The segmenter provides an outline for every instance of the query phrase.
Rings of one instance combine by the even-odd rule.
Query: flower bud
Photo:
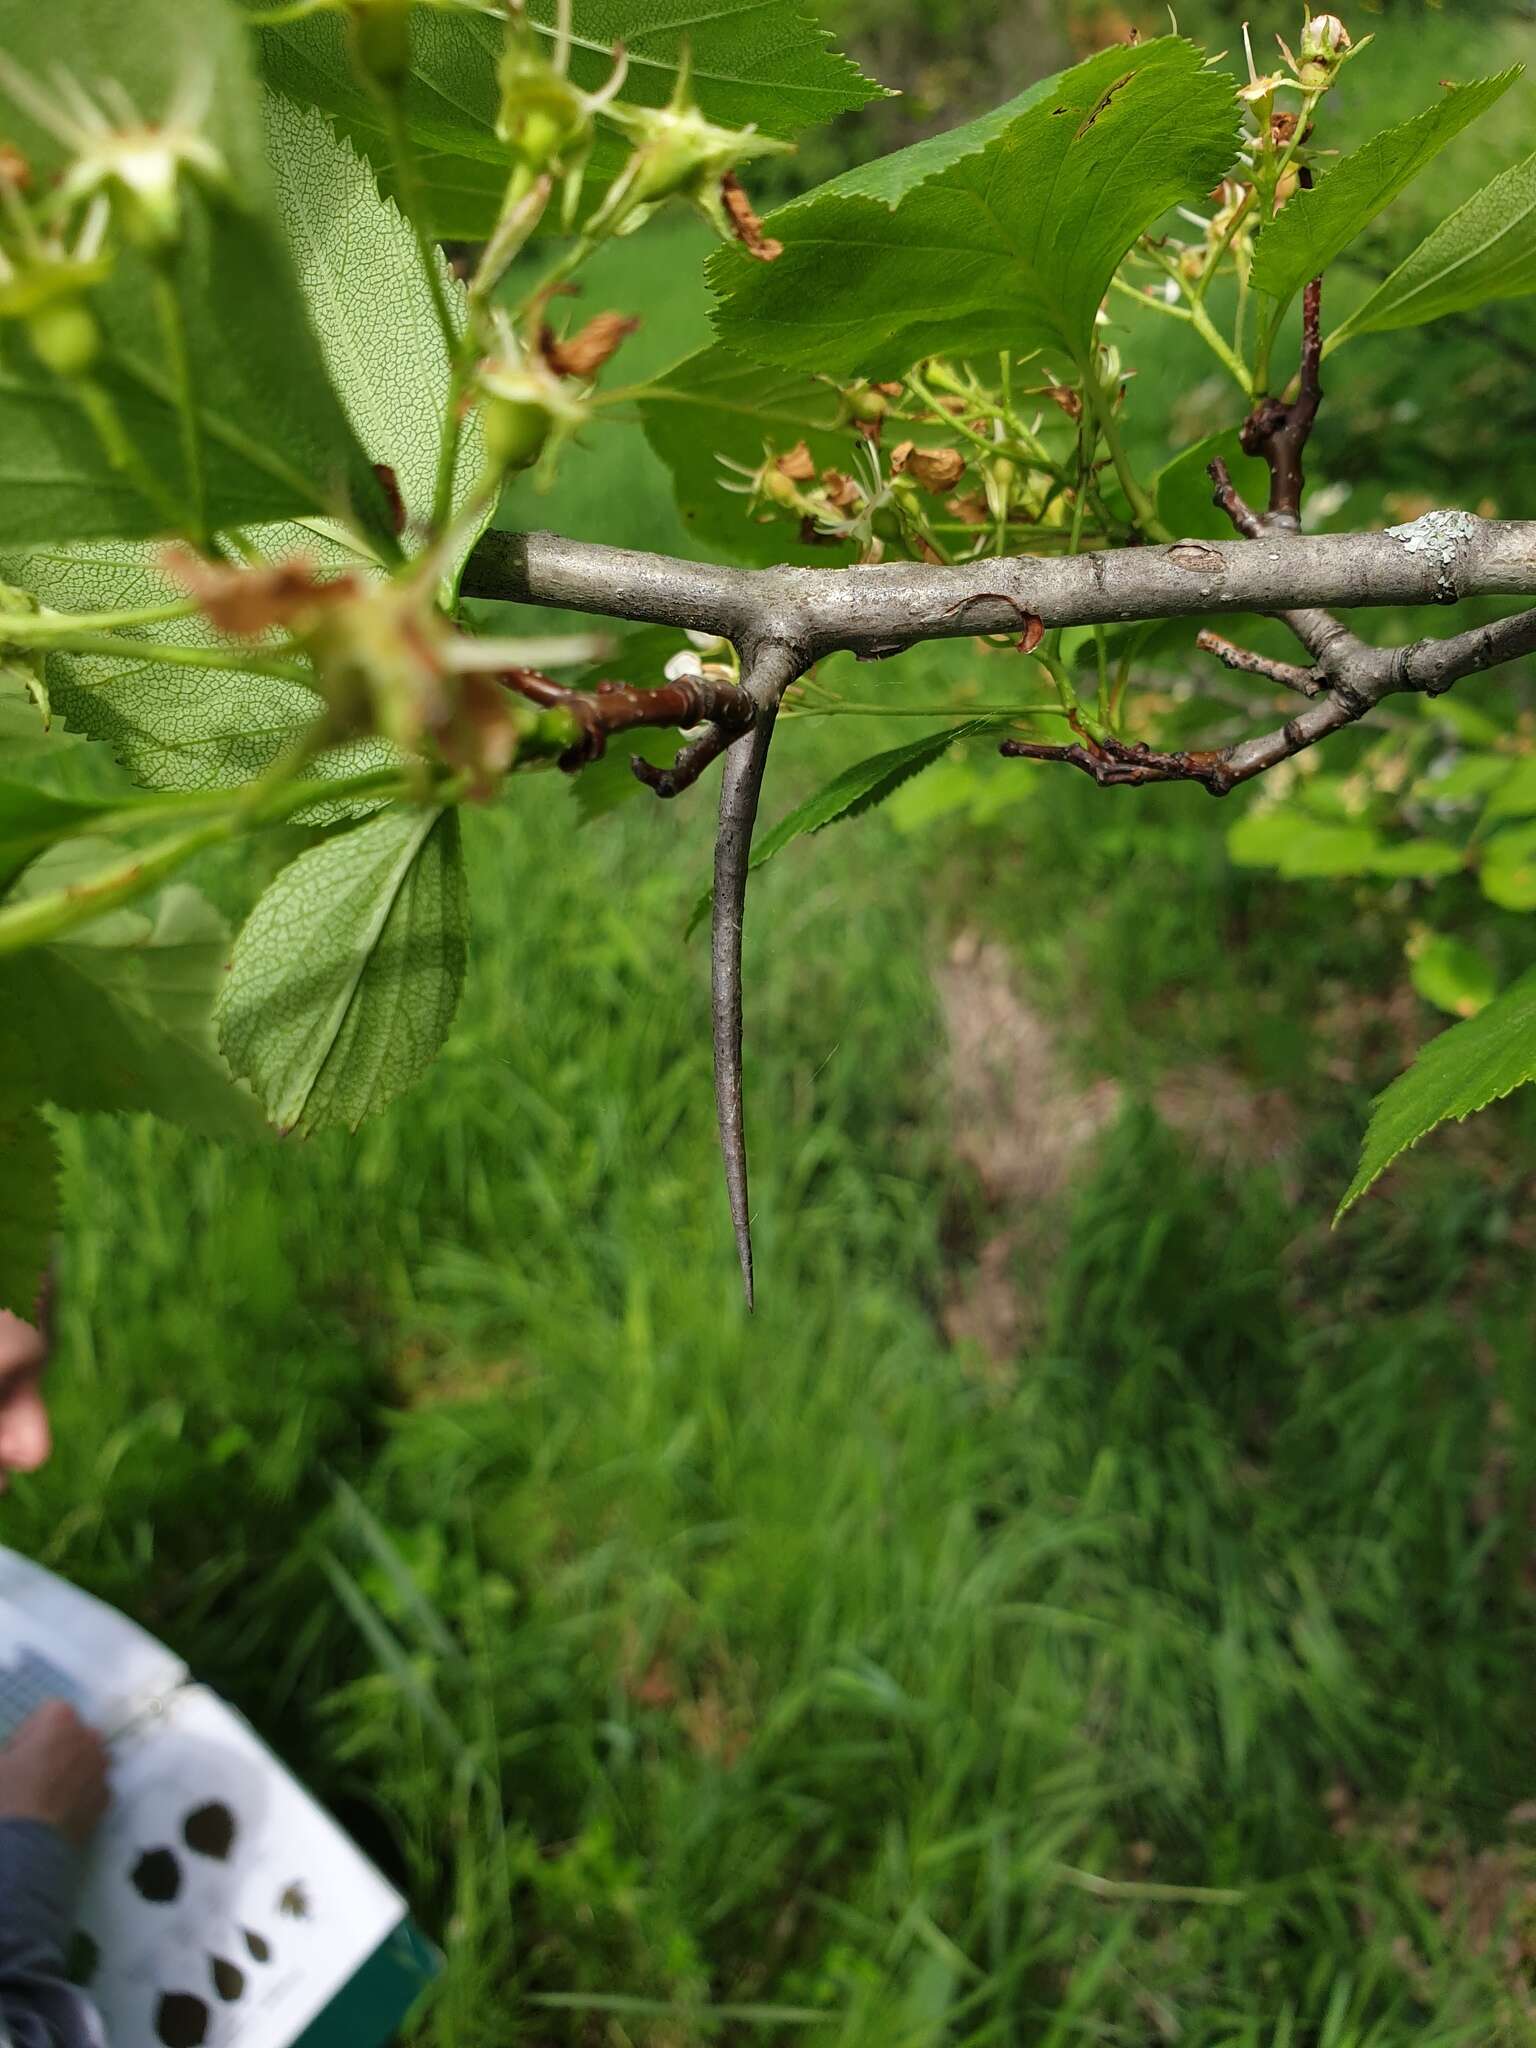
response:
[[[531,30],[516,22],[509,27],[507,43],[498,68],[500,97],[496,126],[497,134],[532,179],[584,161],[592,146],[594,127],[589,98],[548,61]]]
[[[1327,91],[1333,84],[1344,63],[1373,40],[1369,36],[1357,46],[1338,16],[1330,13],[1313,15],[1308,9],[1304,15],[1299,54],[1293,54],[1282,39],[1281,46],[1301,87],[1308,92]]]
[[[722,182],[739,164],[762,156],[789,152],[792,145],[758,134],[755,125],[730,130],[707,120],[693,99],[687,62],[680,67],[672,99],[662,108],[637,107],[614,102],[607,114],[633,141],[634,153],[597,218],[613,232],[626,232],[639,225],[654,207],[675,196],[688,197],[722,237],[739,232],[722,195]]]

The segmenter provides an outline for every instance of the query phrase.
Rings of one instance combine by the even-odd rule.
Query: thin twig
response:
[[[1268,657],[1239,645],[1206,628],[1196,636],[1196,648],[1214,654],[1228,669],[1255,675],[1310,698],[1323,694],[1327,687],[1326,676],[1316,668],[1307,668]]]

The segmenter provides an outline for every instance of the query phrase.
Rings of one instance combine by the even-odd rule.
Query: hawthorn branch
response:
[[[805,666],[841,648],[863,655],[898,653],[925,640],[1019,633],[1021,614],[1052,628],[1205,615],[1455,604],[1474,597],[1536,597],[1536,521],[1492,521],[1450,510],[1381,532],[1318,535],[1263,533],[1255,540],[1193,540],[1048,558],[1020,556],[941,565],[899,562],[831,568],[784,566],[755,570],[676,559],[538,533],[485,535],[470,556],[464,594],[720,634],[739,645],[771,636],[796,649]]]
[[[582,739],[559,758],[558,766],[571,773],[603,756],[609,738],[621,732],[649,727],[690,727],[709,721],[725,741],[747,730],[758,714],[749,692],[726,681],[702,676],[688,676],[653,687],[638,687],[612,682],[599,683],[593,691],[567,689],[536,669],[512,668],[500,673],[506,686],[535,704],[568,713],[581,728]]]
[[[1388,696],[1408,692],[1437,696],[1465,676],[1536,651],[1536,609],[1444,640],[1424,640],[1406,646],[1378,649],[1354,639],[1321,665],[1328,685],[1310,706],[1276,730],[1218,750],[1158,751],[1146,745],[1088,738],[1064,746],[1010,739],[1002,743],[1001,752],[1010,757],[1064,762],[1083,771],[1102,787],[1141,786],[1155,782],[1194,781],[1219,797],[1361,719]]]

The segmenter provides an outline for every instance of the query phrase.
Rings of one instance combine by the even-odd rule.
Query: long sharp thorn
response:
[[[764,663],[772,672],[748,678],[747,686],[759,703],[756,724],[725,754],[715,855],[711,940],[712,1017],[717,1114],[727,1188],[747,1308],[755,1306],[753,1260],[743,1102],[743,1062],[742,935],[753,831],[779,701],[784,685],[777,663]]]

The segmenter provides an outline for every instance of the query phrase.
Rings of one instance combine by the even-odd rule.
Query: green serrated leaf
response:
[[[74,934],[71,941],[0,961],[0,1013],[6,1020],[3,1066],[5,1096],[47,1100],[73,1110],[147,1110],[211,1135],[251,1139],[263,1134],[263,1121],[252,1099],[234,1085],[212,1041],[208,1020],[228,949],[228,931],[220,917],[196,890],[178,883],[138,907],[100,920]],[[75,841],[34,863],[23,883],[26,888],[56,887],[86,867],[121,851],[101,841]]]
[[[432,511],[440,433],[449,386],[449,362],[411,231],[394,203],[380,198],[367,165],[322,115],[269,92],[263,95],[264,129],[279,219],[317,329],[328,372],[369,460],[392,468],[411,526],[424,529]],[[455,505],[461,509],[475,490],[484,460],[479,420],[472,421],[461,444]],[[439,277],[458,326],[466,317],[463,288],[439,254]],[[458,562],[444,570],[452,582]]]
[[[881,91],[835,50],[798,0],[730,0],[702,11],[690,0],[574,0],[571,77],[586,90],[595,90],[610,75],[613,48],[622,42],[629,61],[623,96],[631,104],[662,105],[671,95],[685,49],[691,53],[693,91],[707,118],[732,128],[752,125],[781,140],[865,104]],[[489,233],[502,203],[509,169],[494,131],[499,99],[496,72],[505,30],[495,20],[419,8],[414,19],[414,62],[405,90],[406,115],[423,159],[424,185],[438,235],[477,241]],[[335,14],[261,31],[266,78],[282,92],[325,109],[337,119],[388,187],[393,179],[393,153],[377,104],[358,81]],[[617,135],[601,129],[589,174],[589,193],[600,193],[625,160],[627,147]],[[546,35],[554,35],[555,0],[534,0],[527,13]]]
[[[1087,359],[1096,314],[1113,273],[1134,240],[1176,202],[1200,197],[1227,172],[1236,147],[1236,111],[1227,75],[1206,69],[1200,51],[1182,39],[1166,37],[1131,48],[1118,46],[1030,89],[1002,126],[996,116],[921,148],[921,157],[854,172],[772,214],[768,225],[785,250],[773,264],[754,263],[738,249],[721,249],[709,264],[720,340],[753,359],[826,375],[896,376],[924,355],[1059,350],[1073,362]]]
[[[1536,1077],[1536,972],[1534,968],[1474,1017],[1449,1029],[1422,1049],[1414,1064],[1379,1098],[1366,1133],[1359,1170],[1339,1206],[1341,1217],[1400,1155],[1446,1120],[1462,1120]]]
[[[107,750],[69,728],[62,716],[52,715],[46,724],[25,678],[0,668],[0,777],[65,797],[132,800],[133,784]]]
[[[188,790],[235,786],[264,773],[313,721],[321,709],[319,697],[300,684],[234,670],[215,670],[114,656],[54,654],[48,664],[55,709],[72,731],[104,744],[138,783],[154,788]],[[185,595],[164,576],[153,544],[121,541],[55,547],[0,559],[0,574],[31,589],[42,602],[57,611],[89,613],[163,605]],[[386,743],[374,740],[328,750],[305,768],[311,777],[341,775],[384,765],[393,757]],[[124,631],[124,639],[187,646],[233,647],[202,620],[195,618]],[[318,558],[324,545],[303,535]]]
[[[0,1107],[0,1308],[29,1319],[34,1313],[59,1219],[58,1160],[53,1134],[35,1106]]]
[[[1512,86],[1524,67],[1516,66],[1494,77],[1451,88],[1440,102],[1410,120],[1379,132],[1325,175],[1313,191],[1298,193],[1257,237],[1251,281],[1254,287],[1281,301],[1289,300],[1307,281],[1322,274],[1356,237],[1468,124],[1488,109]]]
[[[1536,154],[1495,177],[1438,226],[1358,309],[1328,338],[1329,351],[1353,335],[1411,327],[1489,303],[1536,292]]]
[[[393,207],[380,200],[366,169],[319,114],[267,94],[264,107],[279,219],[314,313],[331,380],[369,457],[392,467],[409,517],[419,524],[430,514],[435,483],[438,431],[448,386],[446,355],[410,233]],[[48,669],[58,711],[77,732],[106,743],[138,782],[159,789],[231,787],[264,773],[317,716],[320,701],[303,685],[232,670],[211,670],[117,657],[54,655]],[[105,612],[163,605],[185,594],[163,574],[154,544],[111,541],[40,549],[0,558],[0,576],[58,612]],[[326,571],[364,567],[332,538],[307,526],[261,529],[255,539],[274,558],[305,556]],[[366,771],[394,758],[387,742],[371,740],[325,751],[304,770],[315,780]],[[127,638],[186,646],[235,646],[196,618],[127,631]],[[462,505],[473,491],[481,459],[477,431],[465,437],[456,502]],[[346,813],[332,804],[304,820],[327,823]]]
[[[1497,978],[1483,955],[1466,942],[1444,934],[1431,935],[1410,949],[1412,986],[1422,998],[1453,1017],[1468,1018],[1477,1014],[1491,1002],[1497,993]]]
[[[749,864],[752,871],[760,868],[797,839],[877,807],[925,769],[942,759],[953,745],[984,731],[995,730],[1000,721],[992,718],[977,718],[949,727],[855,763],[791,811],[755,843]],[[713,891],[704,894],[691,912],[684,936],[691,935],[708,913]]]
[[[840,395],[823,380],[804,373],[780,371],[750,362],[730,349],[717,346],[698,352],[662,374],[640,397],[639,408],[647,439],[671,473],[680,510],[693,538],[706,548],[758,566],[787,562],[824,566],[852,558],[848,547],[805,546],[782,517],[760,524],[745,511],[743,499],[721,487],[743,480],[723,466],[722,457],[749,468],[762,464],[767,447],[782,455],[804,439],[818,468],[850,469],[856,442],[852,427],[839,423]]]
[[[220,1042],[234,1072],[251,1081],[272,1122],[283,1132],[356,1125],[410,1086],[433,1061],[451,1024],[462,987],[467,953],[467,908],[457,812],[399,805],[301,855],[263,892],[240,935],[216,1009]]]
[[[203,131],[229,174],[222,190],[182,180],[182,230],[170,258],[200,424],[207,516],[215,528],[349,508],[382,545],[392,545],[387,503],[326,377],[274,207],[260,118],[260,97],[239,23],[223,0],[139,0],[127,11],[115,0],[0,0],[0,45],[15,64],[56,94],[61,67],[75,64],[87,90],[106,72],[144,120],[163,115],[189,80],[206,73],[213,87]],[[122,469],[111,466],[69,385],[45,372],[12,322],[0,334],[0,547],[95,536],[132,537],[167,531],[167,511]],[[164,328],[149,258],[118,244],[111,274],[96,296],[108,345],[99,373],[141,462],[189,515],[192,500]],[[45,185],[68,161],[64,145],[0,90],[0,123]]]

